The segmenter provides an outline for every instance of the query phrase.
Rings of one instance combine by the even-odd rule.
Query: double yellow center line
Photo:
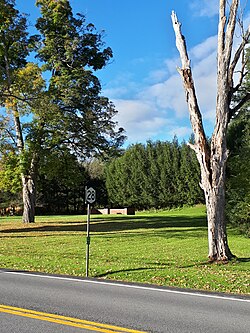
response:
[[[146,333],[146,332],[135,330],[120,327],[111,325],[108,325],[100,323],[83,320],[75,318],[62,316],[53,314],[45,313],[31,310],[15,307],[3,305],[0,304],[0,312],[6,313],[19,316],[40,320],[63,325],[71,326],[88,330],[97,332],[110,333]]]

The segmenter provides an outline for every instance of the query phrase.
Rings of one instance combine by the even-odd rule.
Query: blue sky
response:
[[[113,49],[114,57],[110,64],[104,69],[96,73],[101,81],[103,88],[103,94],[110,98],[115,104],[118,111],[117,119],[120,126],[124,127],[128,137],[127,144],[149,140],[171,140],[175,134],[180,140],[189,138],[191,131],[187,107],[180,77],[176,70],[176,66],[181,65],[175,45],[175,38],[171,21],[171,11],[175,11],[182,25],[182,31],[186,38],[194,76],[197,93],[207,135],[211,135],[213,129],[216,94],[216,39],[218,19],[217,15],[219,0],[78,0],[70,0],[74,12],[85,13],[87,21],[93,23],[99,31],[105,30],[105,44]],[[35,7],[35,0],[16,0],[17,8],[22,12],[30,13],[29,21],[33,24],[40,11]],[[246,25],[250,20],[250,4],[243,0],[241,8],[245,8]]]

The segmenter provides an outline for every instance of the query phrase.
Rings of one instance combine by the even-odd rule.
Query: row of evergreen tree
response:
[[[241,112],[241,114],[230,124],[229,128],[227,141],[228,141],[229,156],[227,166],[226,196],[226,213],[228,222],[238,227],[246,234],[250,237],[250,119],[249,108]]]
[[[198,162],[194,153],[185,142],[179,144],[176,138],[171,142],[153,142],[149,141],[146,145],[140,144],[136,144],[129,147],[121,157],[115,159],[107,166],[105,176],[108,195],[109,203],[116,206],[132,206],[138,209],[161,208],[169,208],[179,206],[186,204],[191,205],[197,203],[204,202],[203,193],[199,186],[200,174]]]

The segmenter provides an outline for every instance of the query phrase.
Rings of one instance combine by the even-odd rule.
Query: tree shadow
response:
[[[112,269],[107,271],[106,272],[94,275],[93,277],[98,278],[103,278],[108,276],[109,275],[113,275],[118,273],[133,272],[141,271],[156,270],[164,270],[168,265],[168,267],[171,266],[171,262],[167,262],[169,263],[147,263],[152,267],[142,267],[126,269],[116,270],[113,271]],[[206,265],[213,265],[208,260],[204,261],[187,265],[178,266],[178,268],[183,268],[181,269],[196,267]],[[250,260],[250,258],[236,258],[237,262],[249,262]]]
[[[239,262],[243,263],[246,262],[250,262],[250,258],[240,258],[236,257],[236,261]]]
[[[197,263],[196,263],[189,265],[177,266],[180,268],[190,268],[198,266],[207,265],[218,265],[218,262],[212,262],[208,260],[203,262]],[[235,263],[233,262],[241,263],[245,263],[250,262],[250,258],[240,258],[236,257],[230,261],[226,262],[227,263],[231,263],[229,262]],[[224,263],[220,263],[224,265],[226,264]]]
[[[129,272],[142,271],[149,270],[153,270],[156,268],[154,267],[141,267],[137,268],[125,269],[113,271],[111,270],[107,271],[104,273],[94,275],[95,278],[100,278],[108,276],[106,275],[111,275],[119,273]],[[163,267],[158,268],[157,266],[157,269],[164,269],[164,267]]]
[[[128,216],[126,217],[113,217],[110,219],[105,218],[101,220],[99,219],[93,219],[90,223],[90,232],[94,234],[97,233],[103,233],[105,234],[117,232],[127,232],[140,229],[145,230],[151,230],[155,232],[160,232],[160,229],[164,229],[169,228],[172,232],[171,228],[184,228],[182,229],[193,228],[190,230],[203,230],[206,226],[206,219],[202,217],[179,216],[175,217],[143,217],[139,216],[135,217]],[[2,230],[0,233],[4,234],[9,233],[25,233],[25,234],[37,232],[51,232],[55,233],[60,232],[86,232],[86,222],[81,223],[77,222],[71,222],[61,223],[61,225],[51,223],[44,225],[39,224],[37,226],[34,224],[19,228],[13,228]]]
[[[171,262],[166,263],[164,262],[160,263],[148,262],[147,265],[151,266],[149,267],[140,267],[136,268],[124,269],[112,271],[112,269],[107,271],[106,272],[94,275],[94,277],[98,278],[105,277],[108,275],[112,275],[117,273],[132,272],[138,271],[155,270],[163,270],[167,268],[165,267],[169,267],[173,265],[173,263]],[[208,260],[206,261],[199,262],[192,264],[188,265],[178,266],[178,268],[188,268],[206,265],[209,263]]]

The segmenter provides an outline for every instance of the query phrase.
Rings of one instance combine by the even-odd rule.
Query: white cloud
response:
[[[205,17],[206,17],[210,18],[219,14],[219,0],[194,0],[190,2],[190,8],[193,13],[194,16]],[[245,17],[250,14],[246,12],[249,11],[248,2],[248,0],[243,0],[245,1],[240,1],[239,10],[239,14],[241,17],[242,13]],[[226,11],[229,12],[229,7],[230,3],[231,2],[227,1],[227,6]],[[246,19],[243,20],[246,21]]]
[[[174,110],[175,116],[180,117],[187,116],[187,107],[186,107],[184,91],[182,85],[181,77],[177,74],[171,76],[165,81],[161,83],[155,84],[146,88],[141,92],[139,96],[144,99],[152,100],[157,108],[161,109],[170,110]],[[173,113],[172,116],[173,118]]]
[[[217,51],[217,35],[207,38],[204,42],[203,42],[197,45],[190,50],[189,55],[191,59],[199,60],[203,60],[207,57],[210,57],[210,55],[216,53]]]
[[[163,80],[166,79],[167,73],[166,68],[160,68],[162,69],[155,70],[149,73],[149,75],[146,80],[146,82],[150,83],[154,82],[158,82]]]
[[[104,94],[102,95],[108,96],[112,99],[122,97],[120,96],[125,96],[128,92],[129,91],[127,87],[123,86],[119,86],[121,87],[115,87],[104,89],[103,89],[102,93]]]
[[[210,17],[214,16],[218,14],[219,6],[219,1],[217,0],[196,0],[192,2],[191,1],[190,7],[194,14],[194,15],[203,17],[205,16]]]
[[[178,127],[172,128],[170,132],[171,136],[177,136],[177,138],[182,137],[180,138],[189,136],[190,137],[192,132],[191,127],[192,126],[188,127],[184,126],[182,127]]]
[[[211,45],[210,51],[205,47],[210,44],[211,40],[217,43],[216,39],[210,39],[209,44],[207,40],[204,43],[194,48],[190,53],[194,55],[194,60],[197,59],[199,60],[194,61],[193,72],[194,79],[197,96],[200,109],[203,116],[203,119],[213,123],[215,118],[216,96],[216,90],[217,84],[216,80],[217,74],[217,59],[216,61],[217,51],[215,45]],[[204,50],[204,54],[206,54],[206,57],[202,58],[199,51],[202,47],[203,44],[205,45]]]
[[[119,111],[116,117],[117,122],[118,121],[119,125],[125,128],[129,143],[130,142],[142,142],[147,140],[158,135],[161,131],[165,129],[168,125],[170,121],[166,118],[159,112],[154,104],[150,101],[137,100],[133,100],[115,99],[114,102],[118,111]]]
[[[173,58],[171,59],[166,59],[164,62],[164,64],[166,64],[169,74],[169,75],[172,74],[176,73],[176,71],[177,67],[180,62],[179,58]]]
[[[216,70],[214,71],[212,70],[210,75],[203,76],[199,76],[195,81],[197,96],[200,109],[201,112],[203,116],[203,119],[207,120],[212,123],[213,123],[215,118],[216,96]]]
[[[134,75],[133,73],[125,72],[120,72],[116,77],[109,81],[108,85],[105,85],[102,91],[103,95],[107,96],[111,99],[119,98],[128,96],[129,94],[134,93],[139,89],[139,87],[138,83],[134,82]]]
[[[190,51],[190,57],[192,60],[192,68],[199,104],[200,102],[200,108],[204,115],[204,119],[211,121],[214,121],[216,94],[216,37],[210,37],[202,43],[198,45]],[[188,111],[183,87],[181,78],[179,74],[176,72],[163,82],[157,83],[146,88],[138,95],[142,98],[154,101],[156,108],[168,110],[172,109],[175,113],[175,116],[179,119],[183,119],[188,117]]]
[[[165,80],[171,75],[176,74],[176,70],[178,65],[180,61],[179,58],[174,58],[170,59],[167,59],[163,61],[163,64],[161,64],[161,68],[159,68],[150,72],[146,80],[146,82],[151,82],[155,83],[164,81]]]

